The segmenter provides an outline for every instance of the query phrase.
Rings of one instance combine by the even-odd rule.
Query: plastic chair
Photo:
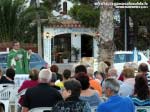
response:
[[[6,83],[4,84],[0,84],[0,90],[1,92],[4,88],[9,87],[14,87],[14,84]]]
[[[5,110],[9,109],[7,110],[11,112],[11,106],[15,106],[15,98],[17,91],[17,90],[14,85],[12,86],[8,86],[4,88],[4,89],[0,91],[0,101],[3,102]],[[5,112],[7,112],[6,110]]]
[[[136,106],[135,108],[135,112],[150,112],[150,106]]]
[[[4,106],[4,112],[9,112],[9,100],[0,100],[0,104],[3,104]]]
[[[51,112],[52,111],[52,107],[36,107],[38,108],[34,108],[30,110],[28,111],[30,112]]]
[[[14,91],[15,86],[13,85],[9,86],[7,86],[3,88],[0,92],[0,99],[5,100],[9,100],[11,96],[11,95]]]
[[[23,89],[23,90],[16,94],[15,99],[15,108],[17,111],[20,106],[21,108],[21,106],[18,102],[22,95],[24,95],[27,89]]]

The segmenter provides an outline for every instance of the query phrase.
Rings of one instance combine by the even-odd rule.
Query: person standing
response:
[[[9,69],[10,67],[14,69],[17,75],[18,74],[28,74],[29,70],[29,62],[30,56],[32,52],[31,50],[27,51],[21,48],[20,47],[20,43],[18,41],[14,41],[13,44],[13,48],[9,53],[7,59],[7,65]]]

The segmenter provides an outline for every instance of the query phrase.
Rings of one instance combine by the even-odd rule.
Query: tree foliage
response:
[[[99,21],[99,16],[100,12],[99,14],[99,9],[97,9],[88,4],[84,4],[78,5],[77,4],[73,6],[73,9],[72,7],[69,13],[75,20],[81,21],[81,23],[87,27],[98,27]]]
[[[134,29],[133,27],[134,38],[133,36],[134,40],[134,43],[131,43],[139,49],[145,49],[150,48],[150,43],[149,39],[150,35],[150,21],[149,23],[150,17],[150,8],[149,6],[146,8],[132,8],[128,9],[129,18],[130,17],[131,17],[133,21],[133,25]],[[115,37],[117,48],[122,49],[123,49],[124,43],[124,38],[122,38],[124,34],[124,9],[120,9],[121,24],[120,25],[120,32],[119,32],[116,34],[120,36],[120,39],[117,39],[115,35]],[[128,0],[128,2],[131,2],[136,4],[137,3],[146,3],[144,2],[148,3],[148,5],[150,4],[150,0]],[[148,33],[140,32],[141,27],[143,27],[148,31],[146,32]],[[121,1],[122,0],[115,0],[115,2],[125,2],[125,0]],[[129,36],[128,38],[130,38]]]
[[[43,0],[43,5],[42,3],[43,6],[48,8],[49,10],[50,11],[54,9],[58,11],[60,10],[61,5],[59,4],[60,0]]]
[[[75,3],[87,4],[91,4],[95,2],[97,0],[69,0],[67,1],[71,1]]]
[[[39,13],[41,19],[47,19],[51,17],[52,16],[51,13],[52,9],[57,7],[56,3],[57,4],[60,0],[44,0],[43,4],[38,8],[37,9],[36,3],[33,5],[27,7],[26,2],[27,4],[26,0],[0,0],[0,40],[3,41],[7,41],[18,40],[22,42],[31,42],[36,41],[36,16],[37,18],[36,14]],[[53,5],[50,3],[53,1]],[[52,5],[49,5],[50,4]]]
[[[0,37],[1,41],[6,40],[8,40],[16,38],[16,36],[19,32],[20,28],[19,27],[21,22],[22,21],[18,19],[21,18],[21,19],[23,18],[19,15],[21,14],[22,16],[23,14],[22,15],[24,8],[23,6],[24,2],[23,0],[15,0],[14,2],[11,0],[1,0],[0,3]]]
[[[150,48],[150,40],[149,42],[150,37],[149,39],[150,33],[150,21],[149,23],[150,18],[150,14],[149,11],[150,13],[150,8],[145,8],[147,9],[130,9],[130,16],[132,17],[134,25],[134,32],[136,36],[137,43],[136,43],[137,45],[136,46],[140,49],[145,49]],[[147,30],[147,32],[143,31],[140,31],[141,27],[145,27],[145,30]]]

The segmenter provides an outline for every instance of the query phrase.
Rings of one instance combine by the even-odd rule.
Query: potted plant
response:
[[[68,63],[69,53],[68,51],[64,51],[62,55],[62,58],[64,63]]]
[[[78,56],[80,52],[80,48],[72,47],[72,55],[76,56],[75,57],[76,62],[78,60]]]

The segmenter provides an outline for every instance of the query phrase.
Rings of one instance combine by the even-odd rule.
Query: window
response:
[[[125,56],[125,54],[116,54],[114,57],[114,63],[122,63],[126,61]]]
[[[114,59],[114,63],[122,63],[129,62],[133,62],[133,54],[115,54]],[[141,55],[138,55],[138,61],[142,60],[141,59]]]

